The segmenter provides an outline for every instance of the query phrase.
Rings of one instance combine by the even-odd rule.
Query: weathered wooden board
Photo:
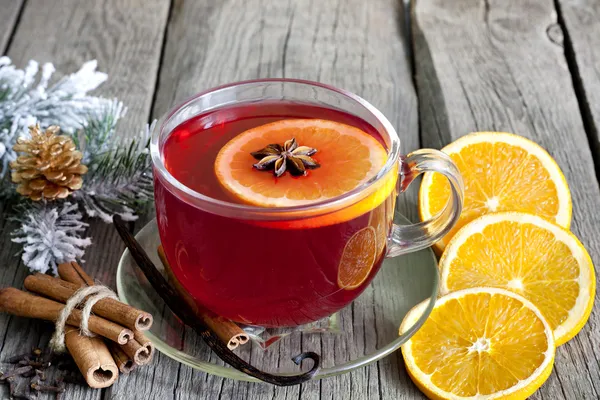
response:
[[[600,126],[600,54],[597,49],[600,45],[600,3],[593,0],[558,0],[557,5],[558,18],[564,32],[564,40],[565,54],[570,67],[574,85],[578,98],[581,112],[590,143],[596,167],[596,178],[600,177],[600,141],[598,133]],[[600,373],[599,362],[600,336],[598,328],[598,311],[591,320],[586,340],[582,339],[570,356],[579,361],[577,367],[584,368],[593,386],[595,395],[600,397]],[[593,239],[598,247],[598,235],[584,237],[584,244],[589,244]],[[586,180],[580,180],[580,184],[585,185]]]
[[[583,108],[588,132],[596,139],[597,118],[595,34],[599,28],[598,7],[592,0],[558,0],[561,9],[556,10],[552,1],[467,1],[419,0],[414,6],[414,50],[420,104],[422,146],[438,147],[472,130],[510,130],[532,138],[545,146],[563,167],[575,198],[573,229],[598,262],[599,193],[592,160],[578,106]],[[391,0],[336,2],[305,1],[284,3],[254,0],[219,2],[174,0],[153,112],[155,118],[192,93],[226,82],[261,77],[290,77],[318,80],[359,93],[385,113],[400,133],[405,152],[419,147],[416,106],[409,65],[401,38],[403,17],[399,2]],[[0,0],[3,16],[0,26],[0,51],[11,37],[8,53],[21,67],[31,58],[54,62],[58,69],[68,73],[90,58],[99,59],[99,68],[112,76],[101,93],[121,98],[131,109],[120,130],[125,134],[138,130],[149,117],[170,1],[106,1],[81,4],[73,0],[53,2],[28,1],[13,37],[12,28],[20,11],[21,1]],[[344,376],[290,388],[235,382],[200,373],[160,355],[153,366],[135,372],[104,393],[104,398],[287,398],[326,399],[348,394],[345,398],[422,398],[406,376],[398,353],[374,365]],[[536,398],[597,398],[600,391],[599,347],[598,313],[595,309],[588,325],[576,339],[558,350],[555,372]],[[95,223],[91,229],[96,244],[88,250],[88,267],[100,278],[114,285],[114,271],[122,246],[110,227]],[[25,347],[46,342],[40,323],[0,316],[1,361]],[[355,309],[352,343],[336,343],[332,358],[343,359],[362,349],[380,345],[372,324],[381,329],[376,310]],[[0,258],[10,261],[0,271],[1,285],[20,284],[25,270],[12,256],[18,248],[5,239],[0,244]],[[255,352],[251,357],[266,357],[276,363],[301,350],[320,348],[322,338],[308,336],[286,344],[288,349],[281,357]],[[567,31],[569,65],[566,63],[555,12],[559,11]],[[69,392],[67,398],[99,398],[100,393],[79,389]],[[414,197],[408,196],[400,203],[401,210],[414,218]],[[579,100],[575,95],[568,66],[576,67],[575,80]],[[2,218],[0,228],[5,238],[13,227]]]
[[[600,173],[600,139],[598,132],[600,125],[600,53],[597,49],[600,45],[600,2],[593,0],[557,0],[557,9],[559,20],[564,31],[564,43],[566,56],[570,66],[574,85],[579,98],[580,107],[596,164],[596,171]]]
[[[316,80],[355,92],[370,101],[390,119],[401,135],[405,152],[418,148],[416,99],[412,84],[410,68],[402,38],[403,17],[401,3],[393,0],[326,2],[322,1],[270,2],[253,0],[249,1],[204,2],[175,1],[171,14],[153,116],[159,116],[175,104],[200,91],[221,84],[239,80],[270,77],[286,77]],[[421,397],[402,370],[400,354],[395,354],[378,363],[349,374],[296,387],[280,388],[262,384],[251,384],[221,379],[178,365],[169,374],[176,383],[176,398],[245,398],[252,399],[273,398],[334,399],[342,396],[349,399],[386,398],[395,399]],[[273,351],[253,351],[250,359],[259,364],[290,365],[289,357],[301,350],[334,348],[333,354],[322,354],[329,362],[345,360],[381,345],[376,334],[390,327],[377,317],[377,310],[355,307],[354,322],[344,327],[352,332],[352,342],[337,341],[331,346],[322,346],[322,341],[335,339],[314,335],[283,341],[281,354]],[[415,217],[415,196],[402,199],[401,211]],[[138,398],[144,398],[149,392],[144,391]]]
[[[412,20],[417,90],[420,104],[421,138],[424,146],[438,148],[469,132],[487,130],[515,132],[532,139],[544,146],[561,166],[570,185],[574,201],[572,230],[582,240],[596,263],[600,262],[600,195],[592,158],[563,48],[558,39],[560,35],[555,6],[552,0],[529,1],[513,0],[459,0],[450,2],[443,0],[418,0],[414,5]],[[589,323],[575,339],[558,349],[554,373],[534,398],[559,399],[599,398],[599,370],[598,357],[600,346],[598,327],[600,315],[596,306]],[[565,1],[561,4],[585,4],[585,1]],[[590,46],[587,51],[594,52],[595,48],[590,43],[578,47]],[[588,8],[582,7],[578,15],[583,16]],[[591,25],[598,29],[598,18]],[[589,64],[590,71],[596,64]]]
[[[129,108],[128,116],[121,123],[119,130],[124,136],[140,130],[149,119],[170,3],[169,0],[109,0],[89,2],[80,2],[76,0],[59,0],[55,1],[29,0],[25,6],[7,52],[16,65],[23,67],[30,58],[42,62],[53,62],[58,71],[65,73],[73,72],[89,59],[98,59],[99,70],[109,73],[110,79],[98,93],[108,97],[119,97]],[[93,223],[89,231],[94,240],[94,245],[88,249],[86,269],[105,282],[113,286],[117,262],[123,249],[112,227],[101,223]],[[45,345],[48,339],[48,326],[37,322],[0,315],[0,337],[3,343],[0,355],[1,361],[34,345]],[[18,248],[9,241],[9,234],[12,228],[2,219],[2,240],[0,244],[0,254],[6,263],[0,274],[0,285],[20,286],[27,270],[14,255]],[[78,388],[69,390],[66,399],[83,399],[100,398],[102,392]],[[129,391],[135,390],[126,379],[121,379],[117,385],[123,385]],[[2,386],[1,398],[7,398],[6,392]],[[5,27],[0,27],[0,38],[4,33]],[[2,5],[11,1],[2,1]]]
[[[21,10],[24,0],[0,0],[0,10],[2,10],[2,14],[0,20],[0,55],[4,53],[5,49],[11,38]]]

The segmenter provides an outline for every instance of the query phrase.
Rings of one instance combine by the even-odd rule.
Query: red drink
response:
[[[184,287],[199,303],[220,315],[238,322],[266,326],[293,326],[317,320],[336,312],[357,297],[368,285],[379,269],[384,257],[386,240],[391,224],[395,191],[391,188],[376,204],[351,218],[307,218],[299,225],[291,222],[246,220],[218,215],[193,206],[171,193],[157,176],[155,180],[158,222],[162,244],[174,273]],[[372,136],[385,146],[376,129],[361,119],[337,110],[299,103],[279,102],[261,102],[222,108],[193,117],[175,128],[162,147],[163,160],[167,170],[180,182],[194,191],[217,200],[244,204],[223,188],[214,171],[217,154],[230,140],[246,130],[279,120],[305,118],[329,120],[356,127]],[[363,257],[373,257],[368,271],[352,270],[352,264],[365,253],[364,243],[372,243],[373,253]],[[286,176],[278,179],[308,179]]]

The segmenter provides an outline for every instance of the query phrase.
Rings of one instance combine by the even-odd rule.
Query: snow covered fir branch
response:
[[[135,220],[140,212],[144,211],[153,200],[151,166],[148,148],[150,135],[153,125],[147,126],[134,135],[117,135],[118,121],[126,115],[126,108],[120,101],[89,95],[109,77],[98,70],[96,61],[86,62],[79,70],[52,83],[55,67],[48,62],[40,68],[36,61],[30,61],[25,69],[16,68],[8,57],[0,57],[0,200],[13,203],[14,218],[20,225],[13,235],[13,241],[23,245],[22,260],[31,271],[54,272],[58,263],[71,260],[80,260],[92,240],[84,235],[88,224],[82,218],[99,218],[109,224],[116,213],[126,220]],[[10,163],[18,159],[13,147],[19,138],[30,138],[29,127],[37,124],[43,129],[54,124],[60,126],[62,135],[69,135],[83,155],[81,162],[89,168],[81,188],[62,200],[36,202],[16,195],[15,184],[11,182]]]
[[[22,261],[33,271],[45,272],[49,271],[56,275],[58,264],[83,258],[84,249],[92,243],[90,237],[82,237],[89,224],[82,221],[82,215],[78,210],[78,205],[65,201],[52,205],[42,201],[40,202],[27,202],[16,207],[18,212],[14,218],[21,226],[12,233],[13,241],[23,245]]]

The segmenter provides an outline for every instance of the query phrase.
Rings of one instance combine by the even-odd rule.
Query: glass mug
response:
[[[154,129],[151,141],[151,153],[154,171],[157,218],[161,242],[174,275],[195,301],[219,315],[240,323],[269,327],[295,326],[315,321],[335,313],[359,296],[375,276],[385,257],[393,257],[428,247],[447,233],[458,220],[463,205],[463,185],[460,173],[449,157],[437,150],[423,149],[401,157],[399,137],[389,121],[367,101],[349,92],[316,82],[286,79],[266,79],[228,84],[196,95],[164,116]],[[267,208],[215,199],[191,189],[173,176],[166,167],[164,154],[165,142],[179,125],[201,115],[210,115],[226,108],[257,104],[262,102],[306,105],[349,116],[374,129],[384,142],[388,155],[387,161],[377,175],[358,187],[334,198],[306,205],[275,208]],[[392,223],[397,195],[405,190],[415,177],[425,172],[439,172],[446,176],[450,184],[450,195],[447,206],[431,220],[401,227]],[[227,122],[204,117],[208,125]]]

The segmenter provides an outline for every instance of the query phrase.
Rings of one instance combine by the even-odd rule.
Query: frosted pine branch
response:
[[[125,116],[127,110],[123,103],[114,99],[103,104],[88,114],[85,124],[74,136],[75,142],[80,151],[84,154],[83,163],[90,164],[96,156],[100,155],[112,150],[119,145],[119,141],[116,137],[116,129],[118,121]]]
[[[82,221],[82,215],[78,210],[78,205],[67,202],[55,203],[35,202],[20,206],[22,209],[17,219],[22,224],[13,234],[13,242],[23,244],[22,262],[32,271],[57,273],[57,265],[61,263],[81,259],[84,253],[84,249],[91,244],[91,239],[80,237],[88,225]]]
[[[89,173],[84,177],[84,183],[82,189],[74,193],[75,198],[82,202],[87,215],[91,217],[98,217],[111,224],[113,215],[118,214],[125,220],[131,221],[137,219],[136,213],[143,210],[153,199],[153,183],[151,169],[151,162],[148,147],[151,132],[155,126],[156,120],[148,126],[135,138],[123,141],[107,152],[101,153],[90,153]]]
[[[135,137],[122,139],[117,134],[117,123],[127,111],[120,101],[89,96],[88,92],[96,88],[107,79],[107,75],[96,71],[96,61],[86,62],[78,72],[64,77],[54,84],[49,84],[55,70],[52,64],[46,64],[40,69],[37,62],[31,60],[24,70],[17,69],[7,57],[0,57],[0,197],[21,201],[16,210],[20,227],[13,234],[13,241],[23,245],[22,260],[31,270],[45,272],[49,270],[55,272],[58,263],[82,258],[85,248],[91,244],[90,238],[81,238],[87,224],[82,221],[81,209],[90,217],[97,217],[108,223],[112,223],[112,216],[117,214],[126,220],[136,220],[138,215],[153,199],[151,164],[148,148],[150,133],[154,126],[148,126]],[[71,135],[78,148],[83,154],[83,163],[90,170],[84,177],[83,187],[69,197],[70,202],[23,202],[22,198],[16,197],[15,186],[10,181],[7,164],[17,157],[12,148],[18,137],[29,137],[28,127],[38,122],[42,128],[52,125],[59,125],[63,134]]]
[[[24,70],[17,69],[8,57],[0,57],[0,142],[2,146],[0,150],[0,178],[4,178],[7,174],[7,164],[17,157],[11,148],[19,136],[29,136],[28,127],[36,123],[40,123],[41,127],[45,128],[50,125],[59,125],[64,133],[73,134],[77,130],[85,126],[89,115],[113,102],[103,98],[88,96],[88,92],[96,88],[107,79],[107,75],[96,70],[97,64],[95,60],[85,63],[78,72],[66,76],[50,87],[49,82],[55,70],[54,66],[50,63],[43,64],[40,75],[38,62],[32,60]],[[1,184],[7,183],[5,178]]]

